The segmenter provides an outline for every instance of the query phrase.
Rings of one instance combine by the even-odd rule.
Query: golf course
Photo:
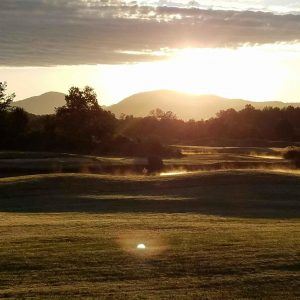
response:
[[[0,298],[72,299],[76,298],[107,299],[294,299],[300,298],[300,172],[282,157],[282,149],[260,148],[219,148],[176,146],[181,148],[184,157],[164,160],[164,170],[154,174],[143,174],[144,160],[121,157],[101,157],[35,152],[0,152],[0,216],[1,220],[0,269]]]

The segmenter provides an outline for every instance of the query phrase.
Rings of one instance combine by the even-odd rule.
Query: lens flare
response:
[[[123,231],[119,233],[117,237],[116,236],[116,241],[121,249],[126,252],[133,256],[135,256],[144,259],[150,258],[155,256],[162,255],[168,248],[168,241],[160,233],[155,230],[154,231],[150,230],[151,231],[145,230],[140,230],[136,229],[136,230]]]
[[[145,250],[146,248],[145,244],[138,244],[137,247],[137,249],[141,250]]]

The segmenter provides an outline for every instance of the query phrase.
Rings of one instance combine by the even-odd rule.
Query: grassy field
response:
[[[124,175],[141,174],[143,169],[147,166],[147,160],[143,158],[111,157],[102,157],[61,153],[33,152],[0,152],[0,177],[6,177],[51,173],[86,173],[105,174]],[[182,158],[164,159],[165,171],[182,169],[191,171],[204,170],[245,169],[266,169],[293,168],[292,163],[282,158],[282,149],[274,148],[235,148],[176,146],[180,148],[184,155]]]
[[[239,157],[238,161],[246,158],[274,163],[274,168],[262,169],[235,169],[192,172],[176,176],[147,176],[135,175],[121,176],[105,174],[59,173],[28,175],[0,178],[0,298],[74,299],[79,298],[118,299],[300,299],[300,173],[293,170],[279,169],[273,153],[251,153],[235,150],[225,151],[194,154],[185,157],[181,167],[188,162],[201,165],[210,159],[215,163],[222,160],[225,155],[235,161],[234,157]],[[31,163],[33,169],[44,159],[69,160],[65,157],[19,157],[15,154],[8,157],[3,154],[3,164],[12,159],[15,165]],[[146,249],[140,251],[136,248],[139,243],[145,243]],[[180,160],[166,163],[180,166]],[[101,158],[77,158],[76,159],[101,160]],[[122,160],[125,164],[130,164],[130,160]]]

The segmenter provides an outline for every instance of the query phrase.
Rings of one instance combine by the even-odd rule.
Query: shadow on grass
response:
[[[4,183],[0,183],[0,212],[48,213],[71,212],[100,213],[195,213],[214,215],[236,217],[263,218],[300,218],[300,178],[296,176],[289,176],[285,174],[276,174],[233,172],[224,172],[205,175],[196,175],[168,178],[158,178],[150,180],[119,178],[75,175],[47,176],[40,176],[14,180]]]

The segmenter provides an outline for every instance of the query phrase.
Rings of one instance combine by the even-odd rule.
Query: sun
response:
[[[275,57],[271,55],[267,55],[266,50],[259,47],[242,47],[237,49],[227,48],[199,49],[188,48],[180,50],[171,57],[166,66],[165,76],[168,80],[169,88],[177,90],[197,94],[214,94],[231,98],[242,98],[256,100],[270,99],[275,98],[284,75],[284,73],[276,68]],[[162,70],[161,74],[165,73]]]
[[[195,94],[209,94],[221,96],[228,98],[235,98],[248,100],[261,101],[278,99],[278,95],[281,95],[288,76],[288,71],[283,67],[285,58],[284,53],[270,45],[264,46],[242,46],[238,48],[191,48],[166,50],[164,60],[114,66],[99,66],[93,75],[94,80],[90,85],[104,88],[112,93],[105,96],[114,98],[116,102],[122,100],[128,96],[139,92],[166,89]],[[118,89],[114,88],[118,85]]]

